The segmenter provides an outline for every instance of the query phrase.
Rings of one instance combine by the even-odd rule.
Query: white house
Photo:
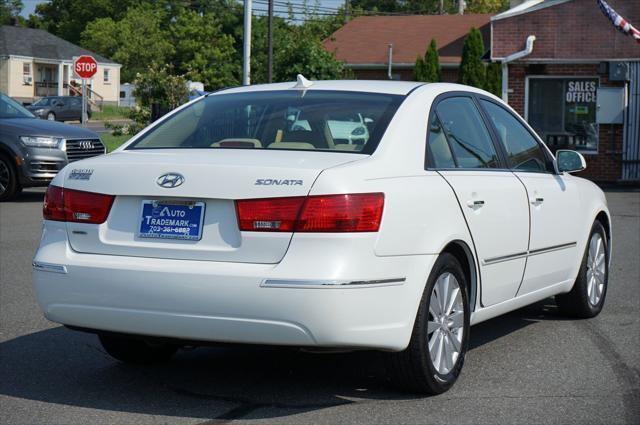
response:
[[[12,26],[0,26],[0,91],[19,101],[29,103],[39,97],[57,95],[77,95],[82,81],[74,76],[72,68],[73,58],[82,55],[92,55],[98,63],[98,71],[88,84],[91,102],[99,106],[103,104],[119,104],[120,72],[121,65],[42,30]]]

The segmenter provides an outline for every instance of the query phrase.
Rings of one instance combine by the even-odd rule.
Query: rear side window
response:
[[[431,153],[431,158],[433,162],[433,166],[437,168],[455,168],[456,165],[448,142],[438,118],[436,114],[433,114],[432,120],[429,124],[429,132],[428,139],[429,149]]]
[[[181,149],[198,148],[214,149],[223,148],[274,149],[336,151],[371,154],[375,149],[404,96],[372,93],[310,90],[284,90],[276,91],[250,92],[212,95],[194,103],[167,119],[127,149],[156,149],[160,148]]]
[[[549,170],[547,163],[547,159],[541,146],[523,125],[508,111],[492,102],[481,100],[482,105],[497,131],[499,139],[507,152],[509,167],[516,170],[545,172]]]
[[[498,156],[488,131],[477,108],[471,98],[465,97],[454,97],[445,99],[438,103],[436,111],[456,162],[458,168],[496,168],[500,166]]]

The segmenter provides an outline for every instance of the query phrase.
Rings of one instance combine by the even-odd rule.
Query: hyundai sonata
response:
[[[592,182],[567,174],[585,169],[584,157],[573,151],[557,151],[555,158],[537,135],[510,107],[491,94],[467,86],[405,82],[327,81],[310,82],[301,77],[295,82],[228,89],[193,100],[152,125],[111,154],[70,164],[56,176],[47,192],[44,207],[44,232],[34,260],[34,286],[46,318],[75,329],[97,332],[106,351],[120,361],[141,363],[169,359],[180,346],[218,342],[291,346],[315,350],[386,350],[391,378],[405,388],[438,394],[450,388],[460,374],[469,340],[470,326],[554,295],[561,311],[579,317],[593,317],[601,311],[606,296],[611,240],[610,220],[604,195]],[[367,128],[358,139],[332,133],[337,121],[358,115]]]

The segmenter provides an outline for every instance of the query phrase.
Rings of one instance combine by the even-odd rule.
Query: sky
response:
[[[47,2],[47,0],[22,0],[24,7],[21,16],[27,17],[33,13],[37,4]],[[318,2],[321,8],[326,12],[331,13],[330,9],[333,10],[344,4],[344,0],[319,0]],[[256,0],[254,3],[254,8],[258,10],[257,14],[265,14],[259,11],[267,8],[265,2],[266,0]],[[299,5],[303,3],[303,0],[291,0],[291,3]],[[282,6],[276,6],[276,12],[286,10],[286,8]],[[287,0],[273,0],[281,4],[287,2]],[[312,0],[307,2],[310,6],[316,3]]]

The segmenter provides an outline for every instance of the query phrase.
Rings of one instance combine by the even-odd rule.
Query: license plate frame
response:
[[[203,226],[206,206],[205,202],[199,201],[167,200],[143,200],[141,204],[140,216],[140,223],[137,234],[138,238],[151,239],[197,241],[202,240]],[[187,223],[181,223],[181,221],[187,221]]]

